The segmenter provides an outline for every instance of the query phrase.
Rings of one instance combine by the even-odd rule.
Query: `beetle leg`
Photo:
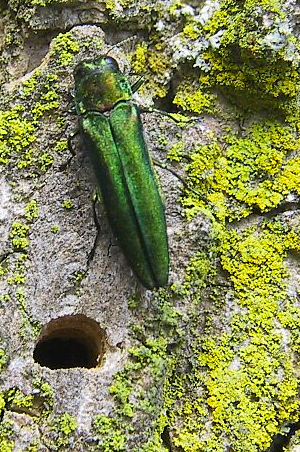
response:
[[[73,106],[68,110],[68,114],[73,115],[77,115],[76,108],[77,107]]]
[[[75,136],[79,134],[80,131],[78,127],[69,135],[67,142],[68,146],[68,150],[70,151],[71,155],[71,159],[76,155],[76,151],[75,153],[72,143],[72,142]]]
[[[88,256],[88,267],[94,257],[95,253],[99,240],[101,230],[100,225],[97,214],[96,208],[96,204],[100,199],[100,194],[98,189],[94,190],[92,206],[93,212],[93,217],[97,232],[95,237],[93,246]]]
[[[131,85],[132,92],[135,93],[145,82],[145,78],[146,77],[142,76],[140,78]]]
[[[178,179],[182,184],[185,188],[191,191],[195,194],[203,201],[207,202],[207,200],[203,197],[204,196],[192,187],[176,172],[165,164],[155,159],[152,159],[153,163],[157,166],[168,171]]]
[[[11,251],[8,251],[6,252],[1,255],[0,256],[0,263],[1,265],[4,261],[5,263],[5,261],[11,253]]]
[[[72,107],[69,107],[71,108],[67,110],[68,114],[72,115],[76,115],[77,114],[75,104],[75,93],[72,91],[71,90],[68,94],[69,100],[72,105]]]
[[[173,121],[177,123],[182,123],[182,121],[171,115],[173,114],[165,111],[150,107],[140,107],[139,105],[140,113],[154,113],[169,117]],[[185,122],[189,122],[196,119],[194,118],[192,118]]]
[[[67,161],[60,166],[60,170],[63,171],[68,167],[72,160],[76,155],[76,153],[72,144],[73,139],[78,135],[80,131],[79,128],[76,128],[69,136],[67,140],[67,146],[70,153],[71,154]]]
[[[158,109],[150,107],[143,107],[139,106],[140,113],[154,113],[159,114],[163,116],[169,117],[173,121],[178,124],[188,124],[196,121],[200,118],[198,117],[190,117],[187,119],[183,121],[183,120],[176,117],[176,113],[171,113]]]

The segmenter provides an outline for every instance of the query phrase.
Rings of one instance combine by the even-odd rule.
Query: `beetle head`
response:
[[[117,62],[114,58],[105,55],[95,59],[83,60],[74,68],[75,90],[75,95],[77,110],[81,113],[89,110],[106,111],[111,109],[119,100],[127,100],[131,98],[132,94],[130,83],[120,70]]]

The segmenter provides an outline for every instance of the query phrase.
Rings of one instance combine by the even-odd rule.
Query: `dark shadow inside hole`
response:
[[[6,4],[8,4],[8,0],[0,0],[0,10],[4,10],[6,9],[8,5]]]
[[[181,112],[177,105],[173,104],[173,102],[175,95],[175,90],[173,81],[171,80],[168,87],[168,90],[165,96],[161,99],[159,98],[154,101],[155,108],[156,108],[165,112],[170,113],[177,113]]]
[[[54,338],[52,339],[46,340],[37,345],[34,354],[34,358],[41,366],[45,366],[51,369],[82,367],[90,368],[97,366],[97,361],[95,361],[95,357],[91,356],[90,351],[87,346],[76,339],[72,338]]]
[[[167,426],[166,426],[163,431],[161,435],[161,438],[163,443],[166,447],[167,449],[171,451],[171,442],[169,430]]]
[[[52,369],[63,369],[79,367],[84,368],[95,368],[100,364],[105,350],[105,335],[96,322],[81,315],[76,315],[72,316],[67,316],[51,321],[44,329],[34,351],[33,357],[36,362],[42,366]]]
[[[296,422],[288,425],[289,429],[289,430],[286,435],[276,434],[271,445],[267,452],[283,452],[288,445],[292,437],[296,432],[296,431],[300,429],[300,422]]]

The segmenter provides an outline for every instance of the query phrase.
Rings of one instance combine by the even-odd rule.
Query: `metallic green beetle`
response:
[[[145,287],[150,289],[166,285],[168,281],[169,253],[164,209],[147,150],[143,134],[143,130],[138,107],[131,102],[133,90],[128,80],[121,72],[115,59],[107,56],[101,56],[92,60],[85,60],[79,63],[74,70],[75,86],[75,99],[80,128],[84,146],[88,152],[98,181],[110,225],[132,269],[139,280]]]

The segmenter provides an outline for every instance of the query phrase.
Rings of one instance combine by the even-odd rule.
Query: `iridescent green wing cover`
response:
[[[134,105],[130,103],[120,102],[112,111],[110,115],[111,128],[119,154],[130,198],[135,214],[137,227],[144,252],[144,258],[148,265],[149,273],[152,273],[153,282],[155,287],[167,285],[169,263],[168,246],[165,217],[163,205],[153,172],[145,142],[138,108]],[[132,254],[131,259],[134,260],[134,250],[129,248],[128,252]]]
[[[80,123],[83,134],[84,144],[90,155],[95,172],[99,183],[110,224],[132,269],[142,284],[148,288],[160,287],[167,284],[169,260],[165,217],[163,207],[145,144],[141,124],[137,107],[129,103],[121,102],[111,111],[109,118],[100,113],[91,111],[81,116]]]

